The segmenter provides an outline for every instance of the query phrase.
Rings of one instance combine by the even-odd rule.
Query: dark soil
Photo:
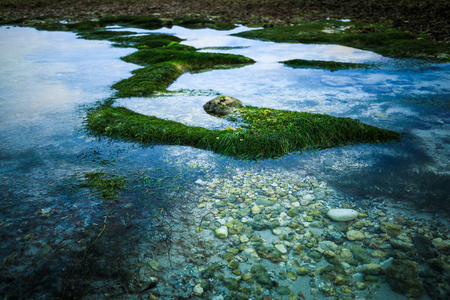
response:
[[[99,16],[110,15],[142,15],[164,17],[191,17],[212,18],[219,21],[247,24],[287,25],[300,22],[328,18],[350,18],[354,20],[385,22],[403,30],[421,34],[434,40],[445,41],[450,41],[450,0],[301,0],[173,0],[169,1],[153,0],[65,0],[61,1],[47,0],[1,0],[0,5],[0,20],[7,21],[19,18],[31,18],[55,16],[77,19],[87,19]]]

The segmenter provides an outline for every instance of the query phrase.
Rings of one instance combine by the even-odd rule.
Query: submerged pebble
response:
[[[341,221],[339,222],[350,221],[355,219],[358,217],[358,213],[356,210],[350,209],[331,209],[327,212],[327,216],[331,219],[335,221]]]

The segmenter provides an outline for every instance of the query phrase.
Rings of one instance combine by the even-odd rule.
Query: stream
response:
[[[347,204],[364,211],[380,212],[378,218],[400,215],[425,222],[437,221],[432,230],[448,228],[450,184],[450,65],[415,60],[386,58],[375,53],[342,46],[274,43],[239,38],[229,35],[251,29],[241,25],[230,31],[176,27],[153,30],[131,29],[137,33],[162,33],[175,35],[200,51],[239,54],[255,59],[255,64],[239,68],[184,74],[168,88],[170,93],[148,98],[121,98],[114,103],[140,113],[207,128],[226,128],[228,121],[205,114],[202,105],[218,95],[232,96],[251,106],[319,113],[358,119],[368,124],[402,133],[402,142],[381,145],[361,144],[331,149],[292,153],[281,158],[256,161],[243,161],[188,147],[157,145],[148,146],[94,137],[86,133],[83,121],[87,111],[100,101],[113,95],[112,85],[139,67],[119,59],[135,51],[130,48],[113,48],[110,41],[80,40],[75,33],[39,31],[34,29],[2,26],[0,30],[0,205],[0,295],[4,298],[71,298],[98,299],[106,297],[123,297],[140,299],[142,292],[156,276],[160,282],[156,290],[162,299],[202,296],[191,291],[204,279],[201,274],[210,263],[224,264],[218,254],[244,243],[238,233],[233,240],[214,239],[214,228],[239,218],[243,224],[252,220],[257,213],[246,211],[245,201],[262,196],[285,195],[281,203],[266,211],[268,215],[277,210],[282,216],[296,202],[290,197],[316,202],[330,208]],[[300,277],[294,283],[280,273],[279,268],[289,269],[292,256],[275,266],[264,262],[281,286],[290,286],[294,295],[301,293],[308,299],[328,299],[322,283]],[[104,201],[95,189],[86,185],[88,172],[99,172],[124,178],[129,184],[114,200]],[[376,64],[376,69],[327,71],[329,70],[290,68],[279,62],[289,59],[327,60]],[[408,298],[393,291],[383,282],[380,287],[354,292],[351,297],[402,299]],[[233,290],[228,283],[204,290],[212,299],[221,300]],[[260,236],[266,244],[276,241],[276,234],[264,229]],[[228,214],[217,204],[234,194]],[[206,219],[204,230],[196,233],[195,228]],[[277,298],[290,299],[277,288]],[[263,290],[260,295],[273,295],[275,290]],[[227,269],[224,277],[238,276]],[[202,216],[209,213],[216,218],[208,220]],[[315,228],[314,234],[320,235],[324,230]],[[131,30],[113,26],[109,30]],[[427,293],[419,299],[433,299]],[[314,294],[315,288],[324,294]]]

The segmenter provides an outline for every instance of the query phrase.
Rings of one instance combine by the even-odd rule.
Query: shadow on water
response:
[[[450,200],[450,187],[447,182],[450,182],[450,174],[446,173],[439,173],[429,169],[433,164],[433,159],[426,154],[423,150],[416,148],[411,148],[407,154],[402,155],[380,154],[374,156],[372,165],[356,171],[348,170],[346,172],[332,171],[328,171],[328,177],[330,184],[356,198],[369,199],[384,197],[394,199],[400,203],[411,203],[416,205],[420,208],[430,210],[440,210],[450,213],[450,208],[448,204]]]

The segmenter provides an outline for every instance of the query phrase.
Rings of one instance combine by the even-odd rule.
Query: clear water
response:
[[[177,183],[190,192],[185,195],[170,192],[171,206],[198,197],[192,186],[198,180],[217,176],[225,178],[246,172],[267,174],[293,179],[309,176],[325,181],[338,191],[358,201],[376,198],[388,198],[409,204],[414,203],[433,209],[448,209],[450,190],[449,177],[450,133],[450,65],[388,59],[374,53],[340,46],[280,44],[242,39],[228,34],[249,29],[242,26],[232,31],[190,30],[177,27],[152,31],[135,30],[142,33],[155,32],[174,34],[185,39],[184,43],[209,51],[242,54],[257,60],[256,64],[240,68],[183,75],[168,88],[175,93],[151,98],[130,98],[117,100],[117,105],[125,106],[138,112],[178,121],[189,125],[219,128],[228,126],[227,122],[204,113],[202,107],[205,102],[219,94],[234,96],[247,105],[322,113],[361,119],[365,123],[405,133],[401,143],[386,145],[357,145],[328,150],[291,154],[278,159],[253,162],[239,161],[189,147],[165,146],[143,147],[139,145],[89,137],[83,130],[83,116],[96,102],[112,95],[111,85],[128,76],[137,66],[119,60],[134,49],[113,48],[109,42],[79,40],[74,33],[37,31],[29,28],[0,27],[0,234],[1,238],[0,259],[10,261],[8,273],[2,273],[0,290],[14,288],[26,294],[54,296],[54,290],[62,291],[67,282],[55,280],[56,276],[65,279],[74,259],[73,253],[84,249],[83,238],[97,233],[107,219],[122,228],[118,239],[110,232],[115,252],[105,258],[104,267],[137,251],[142,239],[152,230],[146,222],[159,204],[138,192],[125,194],[126,201],[120,201],[114,206],[106,205],[93,190],[77,186],[84,177],[84,173],[95,171],[121,175],[130,178],[154,174],[160,169],[168,175],[181,174]],[[381,67],[371,70],[345,70],[333,72],[321,70],[288,68],[278,62],[292,58],[377,63]],[[44,256],[48,248],[52,256]],[[34,287],[30,292],[30,282]]]

